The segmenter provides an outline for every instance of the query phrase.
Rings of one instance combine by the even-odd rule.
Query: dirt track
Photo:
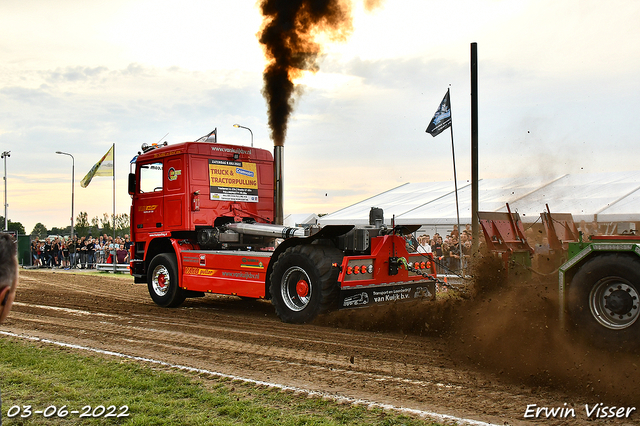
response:
[[[616,369],[625,371],[617,376],[599,365],[616,364],[618,358],[603,361],[600,353],[594,365],[589,350],[572,349],[571,355],[555,352],[568,360],[549,367],[548,343],[560,344],[555,337],[539,339],[552,320],[529,306],[520,317],[540,331],[529,336],[523,335],[508,315],[488,320],[488,312],[501,312],[502,302],[488,298],[458,312],[455,306],[409,306],[336,312],[320,318],[312,325],[292,325],[281,323],[268,302],[216,296],[188,300],[178,309],[159,308],[151,301],[145,285],[134,285],[129,277],[98,276],[64,271],[23,271],[15,306],[2,330],[144,357],[260,380],[499,424],[595,424],[586,418],[584,404],[635,405],[640,409],[640,398],[636,392],[639,381],[637,356],[626,357]],[[575,406],[576,418],[525,420],[523,416],[528,404],[550,407],[562,407]],[[611,420],[611,424],[639,424],[640,415],[637,411],[629,419]],[[521,334],[513,341],[499,338],[498,330]],[[447,326],[432,317],[443,314],[453,325]],[[537,289],[534,296],[545,305],[548,298]],[[503,312],[511,312],[509,297],[505,295]],[[621,386],[633,394],[610,392]],[[531,319],[543,317],[542,324]],[[600,373],[585,370],[600,368]]]

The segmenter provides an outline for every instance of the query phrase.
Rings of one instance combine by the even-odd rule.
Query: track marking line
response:
[[[62,342],[27,335],[17,334],[12,332],[0,331],[0,334],[12,337],[86,351],[144,362],[201,374],[207,374],[216,377],[236,380],[255,385],[300,393],[332,400],[336,402],[347,403],[354,405],[362,405],[372,408],[377,408],[415,415],[424,418],[429,418],[441,421],[453,421],[459,424],[479,426],[500,426],[495,424],[427,411],[396,406],[362,399],[349,397],[285,385],[246,378],[203,369],[176,364],[144,357],[140,357],[126,354]]]
[[[118,315],[102,313],[86,311],[82,310],[52,306],[31,304],[22,302],[15,302],[14,300],[13,305],[16,306],[20,306],[51,310],[64,312],[77,315],[90,315],[107,317],[114,318],[123,318],[122,316]]]

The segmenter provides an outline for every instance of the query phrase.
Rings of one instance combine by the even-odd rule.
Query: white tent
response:
[[[283,223],[286,226],[290,227],[294,227],[302,225],[314,225],[317,223],[318,215],[311,213],[303,213],[299,214],[290,214],[285,216]]]
[[[480,211],[506,211],[507,202],[512,212],[518,212],[523,222],[533,223],[538,220],[547,203],[552,213],[571,213],[575,221],[622,222],[640,222],[640,171],[588,174],[574,174],[493,179],[480,179],[478,186]],[[454,185],[452,181],[444,182],[408,183],[379,194],[320,218],[318,222],[323,225],[332,224],[369,224],[369,210],[374,206],[384,210],[385,223],[390,224],[394,215],[396,224],[419,224],[427,226],[452,225],[457,223]],[[471,223],[471,184],[467,181],[458,185],[460,224]]]

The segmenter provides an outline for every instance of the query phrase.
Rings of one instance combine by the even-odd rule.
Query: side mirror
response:
[[[128,176],[128,192],[131,196],[132,195],[136,192],[136,182],[135,175],[134,173],[130,173]]]

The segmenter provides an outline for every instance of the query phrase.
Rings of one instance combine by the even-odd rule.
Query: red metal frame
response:
[[[534,254],[534,250],[528,243],[524,234],[524,228],[522,222],[520,221],[518,213],[512,213],[507,203],[507,212],[478,212],[478,216],[485,238],[486,243],[489,250],[499,254],[502,258],[506,268],[508,271],[509,261],[514,254],[528,254],[529,257]]]
[[[425,261],[425,268],[434,279],[436,275],[436,267],[432,254],[407,253],[406,242],[401,236],[393,235],[384,235],[386,236],[371,238],[371,256],[345,256],[343,260],[340,274],[338,280],[341,284],[341,288],[346,289],[362,286],[390,284],[401,282],[408,282],[425,280],[423,276],[415,272],[409,271],[403,267],[399,267],[397,275],[389,275],[389,257],[404,257],[408,263],[412,263]],[[373,273],[347,275],[349,266],[362,265],[373,264]]]
[[[548,204],[546,204],[547,211],[541,213],[541,218],[546,231],[550,249],[556,251],[568,250],[568,244],[571,242],[579,242],[579,234],[574,222],[571,214],[567,213],[557,213],[551,214]]]

